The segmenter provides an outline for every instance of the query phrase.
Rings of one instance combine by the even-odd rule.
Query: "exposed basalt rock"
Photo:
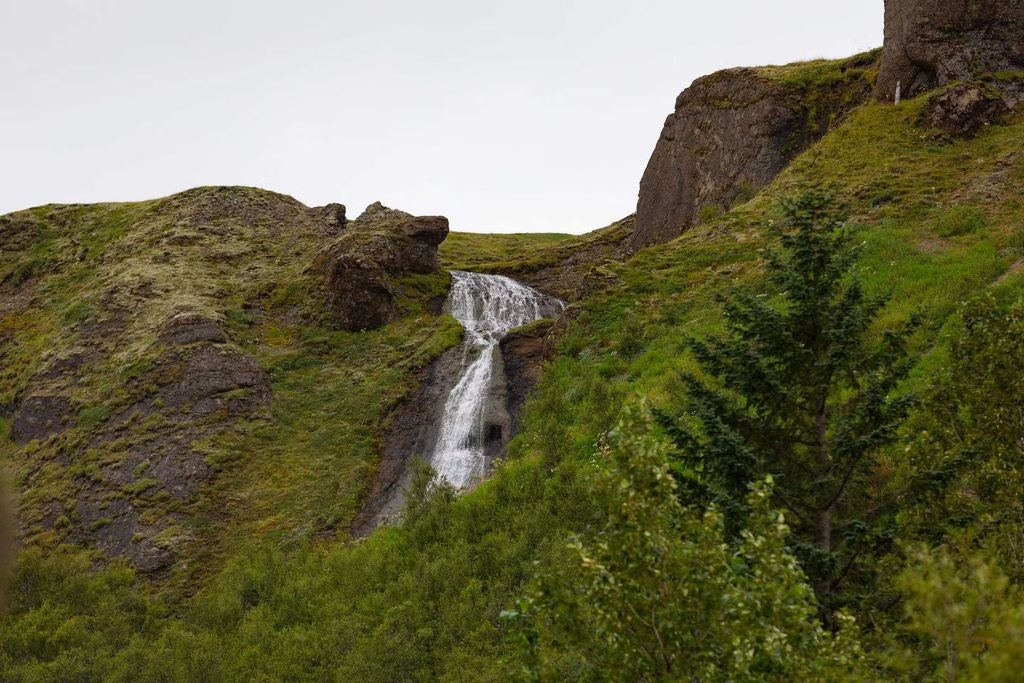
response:
[[[404,491],[411,483],[412,463],[418,459],[426,463],[437,438],[437,427],[448,393],[457,379],[465,349],[461,345],[447,351],[431,363],[419,376],[419,390],[393,409],[381,452],[381,456],[363,497],[365,503],[352,524],[351,533],[358,537],[365,536],[383,523],[395,520],[401,514],[405,501]]]
[[[225,343],[227,338],[216,322],[195,312],[182,312],[171,317],[164,325],[159,334],[160,341],[173,345],[185,345],[203,341],[207,341],[215,343]]]
[[[325,206],[312,208],[310,211],[326,228],[326,234],[337,235],[347,226],[346,207],[339,203],[332,203]]]
[[[938,131],[947,136],[957,138],[966,138],[974,135],[985,126],[1003,122],[1009,112],[1024,100],[1024,88],[1019,81],[1008,81],[1003,83],[977,82],[956,84],[930,98],[921,113],[920,125]]]
[[[202,344],[168,351],[140,381],[138,385],[155,387],[157,391],[140,393],[96,428],[86,450],[69,455],[71,461],[87,456],[87,450],[108,451],[110,443],[132,434],[127,450],[115,458],[105,459],[98,472],[77,477],[78,492],[72,505],[58,512],[75,520],[69,531],[69,540],[101,549],[106,556],[129,559],[141,572],[153,573],[168,567],[176,558],[178,538],[172,532],[182,520],[175,513],[156,519],[146,515],[148,501],[162,495],[181,502],[192,499],[213,474],[204,454],[195,443],[231,428],[237,419],[250,418],[271,403],[270,379],[255,359],[237,350]],[[134,426],[151,416],[160,416],[153,428],[140,433]],[[111,490],[132,490],[132,497],[111,499]]]
[[[414,216],[402,211],[388,208],[379,202],[374,202],[352,224],[352,229],[366,232],[381,231],[402,234],[419,242],[435,247],[441,244],[447,236],[449,230],[448,219],[442,216]]]
[[[551,357],[554,348],[548,343],[548,335],[555,324],[555,320],[541,320],[531,325],[511,332],[500,343],[508,389],[507,403],[513,430],[518,427],[523,407],[529,395],[539,380],[543,362]]]
[[[354,331],[378,328],[394,320],[398,313],[392,279],[413,273],[423,274],[433,272],[437,267],[437,247],[448,234],[448,220],[439,216],[416,217],[375,203],[349,225],[344,234],[324,249],[314,262],[312,273],[322,284],[324,295],[323,309],[328,323],[338,328]]]
[[[41,440],[65,430],[69,425],[75,413],[74,405],[69,398],[59,395],[30,395],[21,404],[17,412],[11,428],[11,438],[15,443],[22,445],[32,440]]]
[[[378,328],[394,320],[397,315],[394,293],[387,272],[370,257],[357,253],[350,253],[343,249],[339,253],[331,255],[323,267],[326,272],[326,307],[337,326],[352,331]]]
[[[870,98],[872,87],[870,76],[876,57],[872,52],[834,66],[831,77],[807,81],[787,79],[768,69],[730,69],[697,80],[677,98],[674,114],[669,115],[641,181],[635,229],[629,243],[634,250],[673,239],[697,222],[703,210],[722,211],[764,187],[797,155],[827,132],[833,123],[855,107]]]
[[[904,96],[913,96],[930,89],[959,80],[970,80],[981,74],[1021,68],[1024,64],[1024,2],[1020,0],[885,0],[885,35],[883,53],[875,94],[882,101],[893,101],[898,82]]]
[[[221,349],[211,346],[202,346],[191,353],[172,370],[174,381],[159,392],[166,406],[174,408],[190,405],[194,414],[207,414],[222,408],[230,409],[235,407],[222,396],[229,392],[246,391],[246,404],[264,405],[269,402],[270,393],[269,382],[266,372],[254,358],[232,348]]]
[[[269,419],[270,378],[255,358],[226,343],[228,330],[251,343],[264,332],[256,325],[268,315],[288,326],[299,321],[298,296],[269,313],[267,302],[292,281],[329,242],[348,232],[342,205],[311,209],[290,197],[253,188],[206,187],[155,200],[130,204],[47,206],[0,217],[0,250],[4,267],[0,277],[0,364],[8,371],[0,389],[0,407],[11,422],[10,467],[18,486],[18,539],[27,546],[70,542],[98,550],[96,557],[123,558],[144,573],[163,572],[198,546],[217,542],[223,531],[211,531],[221,520],[235,521],[238,509],[223,503],[238,499],[207,483],[251,453],[232,449],[228,438],[249,421]],[[49,279],[73,305],[66,316],[50,316],[41,284]],[[200,511],[213,510],[214,524]]]

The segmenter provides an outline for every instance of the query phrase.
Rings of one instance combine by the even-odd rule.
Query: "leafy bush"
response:
[[[706,512],[679,504],[665,443],[650,434],[651,425],[640,410],[629,409],[600,452],[608,470],[597,476],[595,491],[607,517],[603,529],[589,537],[573,539],[565,556],[539,577],[529,595],[504,616],[518,626],[524,680],[630,681],[635,680],[767,681],[856,679],[863,672],[861,655],[851,623],[840,614],[844,628],[838,636],[825,631],[818,620],[814,595],[787,546],[788,531],[781,514],[771,508],[771,483],[756,485],[750,493],[748,525],[733,543],[726,534],[723,516],[713,508]]]

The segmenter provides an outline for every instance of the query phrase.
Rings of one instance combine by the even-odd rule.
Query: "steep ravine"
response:
[[[514,418],[530,387],[536,357],[504,358],[515,349],[502,344],[511,331],[533,322],[558,317],[565,303],[505,276],[453,271],[451,288],[444,309],[465,327],[464,341],[427,367],[419,390],[395,412],[378,467],[363,509],[351,529],[359,537],[400,514],[404,503],[404,492],[411,478],[411,465],[418,457],[430,462],[438,478],[460,490],[470,488],[485,477],[495,459],[502,455],[515,430]]]

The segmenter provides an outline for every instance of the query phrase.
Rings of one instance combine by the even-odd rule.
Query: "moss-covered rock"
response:
[[[448,233],[448,220],[441,216],[415,216],[385,207],[378,202],[372,205],[340,236],[317,255],[310,272],[315,288],[321,292],[321,301],[314,311],[316,318],[337,329],[356,331],[378,328],[396,319],[399,314],[394,280],[408,274],[427,274],[437,270],[437,249]]]
[[[713,215],[749,199],[783,170],[791,160],[826,133],[844,115],[870,97],[876,72],[877,53],[873,52],[845,60],[812,62],[779,67],[729,69],[699,79],[677,97],[674,113],[668,116],[640,184],[635,228],[629,242],[634,250],[671,240],[698,222],[710,208]]]

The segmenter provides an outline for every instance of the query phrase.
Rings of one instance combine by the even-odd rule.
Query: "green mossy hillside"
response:
[[[594,287],[578,289],[560,343],[526,409],[521,432],[491,478],[466,496],[422,485],[412,492],[406,522],[352,543],[326,543],[262,513],[243,524],[253,542],[229,559],[221,572],[196,585],[197,595],[177,604],[147,601],[125,587],[131,580],[113,570],[83,588],[109,597],[84,604],[70,597],[81,562],[59,558],[48,564],[28,554],[14,585],[13,608],[0,627],[0,666],[9,680],[39,680],[68,669],[111,680],[395,680],[508,680],[514,649],[502,611],[512,609],[540,568],[555,566],[572,537],[600,544],[606,518],[594,498],[595,482],[606,467],[604,437],[636,398],[672,412],[683,408],[678,370],[695,369],[685,339],[722,329],[717,296],[737,284],[762,285],[769,223],[780,218],[776,200],[812,185],[828,189],[853,216],[847,228],[863,246],[856,272],[870,295],[891,295],[877,322],[878,331],[920,315],[909,351],[918,361],[904,389],[926,391],[947,368],[952,340],[963,334],[961,303],[982,293],[1008,304],[1024,295],[1024,153],[1024,120],[1014,116],[1004,125],[985,127],[974,140],[942,141],[918,125],[923,99],[896,107],[870,104],[858,108],[757,196],[667,244],[642,251],[626,263],[604,261]],[[332,419],[331,409],[305,393],[332,375],[333,354],[359,348],[360,337],[332,337],[297,329],[282,318],[280,335],[265,323],[240,320],[238,329],[254,331],[251,350],[273,368],[272,355],[294,385],[275,378],[275,391],[306,415],[290,425],[282,419],[237,435],[237,447],[260,449],[244,456],[272,469],[234,467],[237,497],[215,498],[228,509],[282,510],[294,506],[311,517],[323,511],[303,508],[307,499],[321,505],[331,497],[295,466],[316,449],[293,444],[319,419]],[[900,619],[899,607],[865,602],[858,616],[867,632],[865,652],[875,680],[915,679],[915,656],[941,645],[913,634],[943,638],[944,606],[930,603],[915,628],[881,631]],[[563,268],[565,253],[600,236],[575,238],[531,252],[519,263],[504,245],[474,255],[470,237],[446,263],[532,274]],[[879,457],[879,478],[908,476],[906,452],[916,435],[905,433]],[[917,606],[940,590],[954,569],[941,563],[931,574],[905,581]],[[890,589],[905,560],[897,553],[875,567],[878,594]],[[272,489],[276,457],[298,470],[280,500]],[[364,400],[378,384],[371,367],[356,364],[340,377],[361,377]],[[368,358],[419,363],[420,352],[384,351],[383,343]],[[442,348],[453,332],[439,320],[437,332],[414,349]],[[56,327],[63,309],[36,323],[29,341]],[[54,586],[55,604],[39,600],[35,588],[41,576]],[[631,225],[628,219],[604,232],[616,246]],[[384,330],[378,340],[397,345],[408,327]],[[124,627],[125,604],[136,606],[127,613],[137,628]],[[90,637],[89,627],[104,629],[104,639]]]
[[[307,271],[317,254],[335,239],[336,228],[290,197],[252,188],[201,187],[165,199],[125,204],[42,207],[0,217],[0,405],[7,406],[1,450],[16,487],[23,535],[28,545],[49,549],[65,542],[85,543],[101,556],[126,556],[142,566],[150,559],[188,592],[195,576],[209,572],[234,545],[269,534],[288,540],[345,536],[375,464],[389,409],[417,386],[419,370],[461,338],[456,321],[430,312],[449,287],[445,272],[404,276],[394,284],[401,319],[380,330],[358,333],[332,331],[309,323],[303,307],[316,296]],[[59,410],[50,428],[14,441],[18,406],[33,396],[59,397]],[[184,312],[220,333],[227,343],[214,343],[215,355],[200,355],[207,342],[180,344],[167,338],[168,323]],[[207,394],[189,395],[195,383],[210,385]]]

